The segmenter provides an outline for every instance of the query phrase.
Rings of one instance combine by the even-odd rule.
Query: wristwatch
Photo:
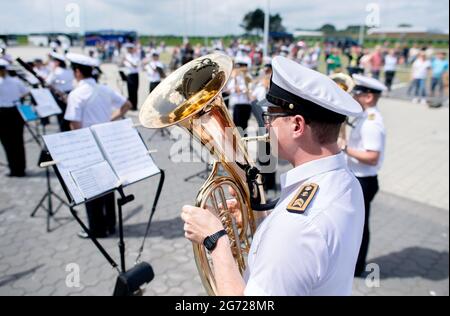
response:
[[[207,250],[212,251],[217,247],[217,243],[220,238],[228,234],[227,233],[225,230],[221,230],[215,234],[205,238],[203,244]]]

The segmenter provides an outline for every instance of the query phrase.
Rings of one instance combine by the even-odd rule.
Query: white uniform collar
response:
[[[347,165],[345,157],[343,153],[341,153],[336,155],[309,162],[297,167],[282,175],[281,176],[281,184],[282,190],[317,175],[329,172],[334,170],[341,169],[345,169]]]
[[[96,82],[94,78],[86,78],[88,79],[84,79],[79,82],[79,85],[87,84],[90,85],[96,84]]]

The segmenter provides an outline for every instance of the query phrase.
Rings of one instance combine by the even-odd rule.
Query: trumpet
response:
[[[242,275],[247,265],[246,259],[250,250],[251,242],[259,221],[267,215],[264,211],[254,211],[258,209],[264,210],[267,204],[262,184],[261,175],[249,155],[245,143],[237,130],[220,94],[231,77],[233,66],[232,59],[223,54],[217,53],[199,58],[183,66],[169,76],[149,95],[142,108],[139,117],[142,124],[145,128],[160,129],[175,125],[182,127],[210,151],[215,160],[211,174],[198,193],[195,206],[212,210],[221,220],[230,240],[232,254]],[[212,261],[203,245],[193,244],[193,250],[198,270],[205,289],[209,295],[217,295],[217,286],[213,271]],[[227,207],[227,195],[234,191],[233,196],[237,201],[240,214],[232,214]],[[267,139],[266,135],[260,139]],[[226,175],[221,173],[222,168]]]

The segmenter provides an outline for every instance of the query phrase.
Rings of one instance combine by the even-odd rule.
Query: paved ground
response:
[[[383,98],[381,106],[389,133],[388,147],[385,166],[380,177],[382,189],[375,202],[371,221],[373,233],[369,259],[380,267],[380,287],[373,287],[364,280],[355,280],[354,295],[449,295],[449,252],[449,182],[448,173],[449,151],[449,107],[433,110],[407,102]],[[52,224],[53,231],[49,234],[45,232],[45,211],[40,211],[35,219],[28,216],[45,192],[45,173],[36,167],[39,149],[31,140],[27,145],[27,154],[30,177],[26,179],[10,179],[0,176],[0,295],[110,295],[113,290],[116,274],[96,249],[91,242],[78,239],[75,235],[80,229],[66,208],[61,208]],[[183,238],[182,223],[179,217],[179,210],[185,204],[192,202],[203,181],[196,179],[189,183],[183,182],[184,178],[204,168],[202,164],[192,163],[174,164],[167,158],[172,142],[153,131],[141,130],[150,148],[158,148],[155,159],[161,168],[167,171],[166,184],[143,258],[152,264],[156,275],[155,279],[147,288],[146,295],[205,295],[193,259],[190,243]],[[136,194],[136,201],[126,206],[124,211],[128,267],[133,263],[143,235],[157,182],[154,178],[127,189],[127,193]],[[65,285],[70,272],[66,272],[66,267],[74,262],[80,269],[80,288],[72,288]],[[117,236],[101,241],[118,261]],[[117,84],[114,68],[105,67],[108,83]],[[62,195],[59,184],[53,179],[53,187]],[[145,96],[146,84],[140,92],[142,102]],[[4,153],[0,149],[0,162],[5,162]],[[0,163],[0,174],[6,174],[6,170]],[[84,218],[84,209],[80,207],[80,213]],[[284,171],[288,166],[282,166],[280,172]]]

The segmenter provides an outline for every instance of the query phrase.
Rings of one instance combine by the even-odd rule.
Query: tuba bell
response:
[[[256,207],[266,204],[265,197],[260,174],[248,154],[246,146],[235,126],[220,94],[231,76],[233,65],[231,58],[223,54],[217,53],[199,58],[183,66],[169,76],[149,95],[142,108],[139,115],[141,124],[146,128],[157,129],[165,128],[175,125],[182,127],[204,146],[208,149],[215,160],[211,174],[199,191],[195,206],[208,209],[215,213],[221,220],[230,240],[231,250],[241,274],[245,272],[251,242],[259,221],[267,214],[262,211],[255,211]],[[209,295],[217,295],[217,287],[213,270],[212,261],[203,245],[194,245],[194,255],[199,273],[204,287]],[[230,197],[231,191],[238,204],[239,214],[232,214],[227,207],[227,201]]]

